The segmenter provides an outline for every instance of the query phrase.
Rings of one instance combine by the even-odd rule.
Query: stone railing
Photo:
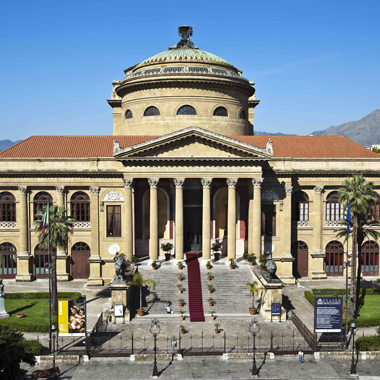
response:
[[[16,222],[0,222],[0,229],[16,228],[17,226]]]
[[[76,222],[73,224],[73,228],[91,228],[91,223],[89,222]]]
[[[299,228],[305,227],[309,227],[309,221],[292,221],[293,226]]]
[[[325,226],[328,227],[343,227],[344,225],[339,221],[326,221],[326,222]]]

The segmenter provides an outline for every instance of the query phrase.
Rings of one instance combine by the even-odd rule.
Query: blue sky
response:
[[[184,24],[193,26],[194,34],[192,40],[199,48],[222,57],[244,71],[243,75],[256,83],[256,93],[261,102],[255,113],[255,128],[260,131],[304,134],[361,118],[380,106],[380,23],[378,19],[380,4],[379,0],[358,0],[246,1],[233,2],[224,0],[182,1],[62,1],[19,0],[18,2],[2,2],[0,16],[0,139],[23,139],[31,135],[52,134],[99,134],[112,135],[112,110],[106,102],[111,93],[111,81],[124,78],[124,69],[168,48],[178,42],[177,27]]]

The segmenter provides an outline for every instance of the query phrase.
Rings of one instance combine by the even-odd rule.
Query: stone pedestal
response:
[[[0,319],[4,319],[9,317],[10,315],[5,311],[4,298],[5,297],[0,297]]]
[[[285,285],[279,278],[271,279],[268,273],[261,270],[259,266],[252,266],[251,269],[253,273],[254,277],[254,281],[257,281],[258,285],[259,292],[259,296],[261,299],[261,306],[258,312],[263,316],[265,320],[271,320],[271,306],[272,302],[278,302],[282,304],[282,289]],[[286,321],[286,313],[285,309],[281,306],[281,321]],[[277,315],[272,317],[272,321],[280,321],[280,316]]]
[[[130,294],[130,285],[126,285],[126,282],[121,280],[115,280],[110,284],[111,292],[111,298],[112,310],[114,310],[114,304],[123,304],[124,310],[124,317],[115,317],[113,312],[111,316],[113,322],[118,324],[130,321],[130,312],[127,308],[129,298]]]

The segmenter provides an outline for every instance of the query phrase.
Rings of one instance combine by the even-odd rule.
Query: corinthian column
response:
[[[258,259],[261,254],[261,185],[265,178],[253,178],[252,183],[254,192],[253,207],[252,224],[253,222],[252,231],[252,244],[253,252]]]
[[[68,281],[69,279],[69,275],[67,272],[67,253],[65,249],[67,247],[59,246],[57,248],[57,258],[56,256],[57,261],[56,265],[57,275],[57,280],[60,281]],[[56,186],[57,206],[59,207],[63,207],[64,205],[64,193],[65,187],[63,186]]]
[[[236,259],[236,185],[238,181],[238,178],[227,178],[228,190],[228,220],[227,241],[228,239],[227,250],[228,258]]]
[[[19,186],[18,189],[20,193],[20,201],[18,205],[16,210],[17,220],[17,226],[20,231],[20,253],[17,254],[17,270],[16,281],[31,281],[32,275],[29,271],[29,267],[30,253],[28,249],[28,222],[27,199],[27,186]]]
[[[158,258],[159,246],[158,248],[159,243],[158,234],[158,197],[157,186],[160,178],[149,178],[148,181],[150,188],[150,231],[149,248],[149,252],[150,260],[157,260]]]
[[[127,259],[130,260],[133,255],[133,228],[132,209],[133,211],[132,202],[132,194],[133,178],[125,178],[123,179],[125,190],[125,254]]]
[[[175,256],[176,260],[183,260],[184,256],[183,227],[183,185],[186,178],[174,178],[175,190]]]
[[[207,260],[211,260],[211,204],[210,199],[211,194],[212,178],[202,178],[201,181],[203,188],[203,200],[202,211],[203,215],[202,226],[202,259]]]

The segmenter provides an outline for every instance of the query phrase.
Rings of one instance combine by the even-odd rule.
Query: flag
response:
[[[47,205],[40,224],[39,229],[40,230],[42,231],[42,236],[44,235],[46,226],[48,225],[49,221],[49,205]]]
[[[350,205],[348,201],[347,213],[346,220],[348,222],[347,227],[347,234],[349,234],[349,231],[351,223]]]

